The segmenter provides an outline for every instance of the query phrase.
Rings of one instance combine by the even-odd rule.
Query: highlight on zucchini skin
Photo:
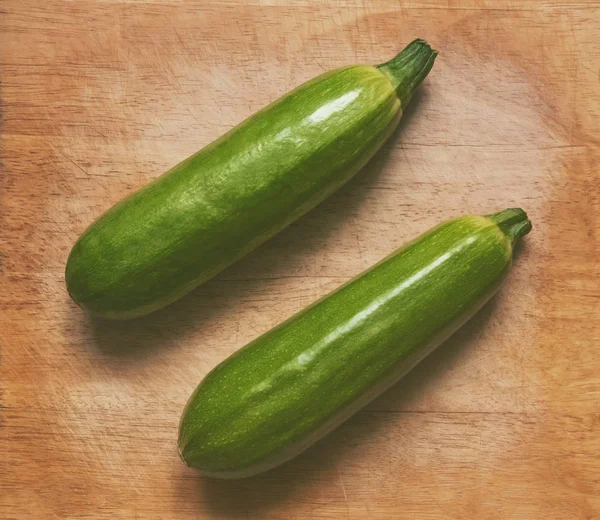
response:
[[[430,70],[437,54],[423,40],[416,40],[390,61],[378,66],[355,65],[328,72],[302,85],[249,118],[145,187],[115,205],[88,228],[74,245],[67,262],[65,277],[69,294],[83,308],[106,318],[126,319],[144,315],[166,306],[219,273],[318,204],[344,184],[367,163],[393,132],[412,94]]]
[[[330,294],[253,341],[222,362],[203,379],[187,403],[180,422],[178,445],[183,461],[207,475],[219,478],[236,478],[250,476],[272,468],[296,456],[391,386],[476,313],[495,293],[509,271],[515,242],[531,230],[531,223],[522,209],[508,209],[489,216],[466,216],[448,221],[430,230]]]

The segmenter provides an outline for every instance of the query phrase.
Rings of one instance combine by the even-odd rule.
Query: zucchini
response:
[[[242,257],[322,201],[346,182],[372,157],[393,132],[414,91],[431,69],[437,53],[421,40],[415,40],[390,61],[379,66],[355,65],[326,73],[302,85],[249,118],[230,131],[153,182],[116,205],[88,228],[73,247],[67,263],[65,276],[68,292],[79,305],[98,315],[115,319],[133,318],[155,311],[178,299]]]
[[[510,268],[514,243],[532,228],[527,216],[521,209],[508,209],[490,216],[464,216],[439,225],[327,296],[256,339],[221,363],[204,378],[189,400],[180,423],[178,445],[183,462],[210,476],[224,478],[249,476],[279,465],[307,448],[392,385],[463,324],[495,293]]]

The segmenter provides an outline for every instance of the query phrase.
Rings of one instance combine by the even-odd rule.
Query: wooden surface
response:
[[[596,1],[521,0],[291,1],[78,0],[66,1],[6,0],[0,5],[2,126],[0,322],[1,359],[0,518],[142,519],[600,519],[600,130],[600,10]],[[425,37],[441,54],[391,142],[352,183],[267,244],[177,304],[144,320],[118,324],[92,320],[68,299],[62,274],[69,249],[84,228],[107,208],[293,86],[328,69],[357,62],[377,63],[388,59],[415,37]],[[493,212],[508,206],[523,206],[535,223],[500,294],[469,324],[397,386],[305,454],[277,470],[249,480],[224,482],[205,479],[181,463],[176,452],[177,423],[185,401],[201,378],[224,357],[439,221],[459,214]]]

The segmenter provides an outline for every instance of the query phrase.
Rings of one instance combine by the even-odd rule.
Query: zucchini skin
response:
[[[276,466],[297,455],[392,385],[472,316],[496,291],[510,268],[514,241],[530,230],[531,224],[522,210],[506,210],[490,217],[468,216],[446,222],[421,236],[324,298],[258,338],[225,360],[206,376],[190,398],[181,419],[178,445],[183,461],[212,477],[231,478],[250,476]]]
[[[432,66],[436,54],[425,42],[415,41],[392,61],[378,67],[363,65],[352,66],[326,73],[302,85],[249,118],[215,141],[156,180],[116,205],[88,228],[73,247],[67,263],[65,276],[68,292],[79,305],[105,318],[126,319],[144,315],[166,306],[211,278],[287,226],[338,189],[366,164],[396,128],[402,113],[402,99],[405,103]],[[399,62],[404,68],[392,68]]]

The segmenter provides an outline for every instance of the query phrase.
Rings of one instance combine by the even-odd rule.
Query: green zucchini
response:
[[[73,247],[67,263],[65,277],[69,294],[82,307],[107,318],[124,319],[140,316],[164,307],[214,276],[311,209],[349,180],[377,151],[396,128],[404,108],[433,65],[436,54],[423,40],[416,40],[390,61],[378,66],[356,65],[326,73],[302,85],[251,117],[144,188],[117,204],[88,228]]]
[[[221,363],[205,377],[188,401],[180,424],[178,446],[184,462],[210,476],[228,478],[249,476],[274,467],[297,455],[392,385],[471,317],[496,291],[509,270],[515,242],[532,228],[527,216],[521,209],[509,209],[490,216],[464,216],[439,225],[327,296],[250,343]]]

